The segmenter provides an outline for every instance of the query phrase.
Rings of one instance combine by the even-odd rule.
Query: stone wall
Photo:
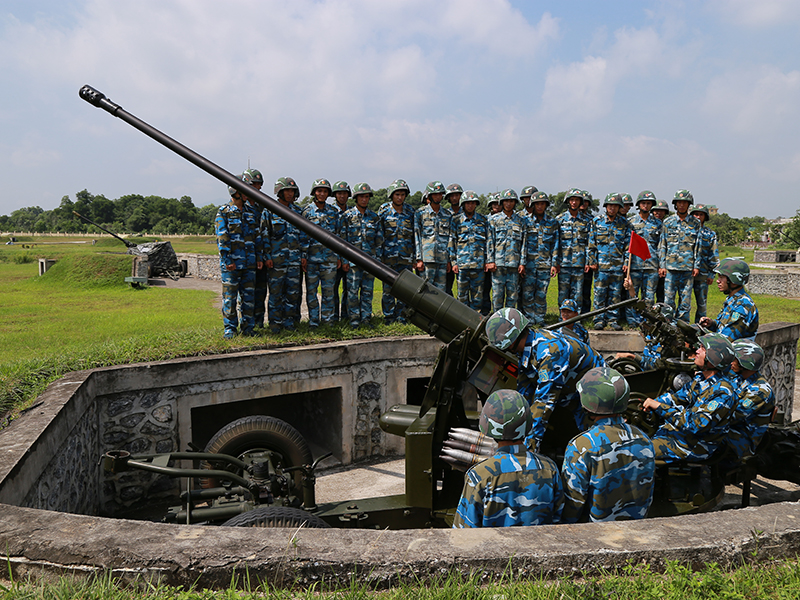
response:
[[[772,272],[764,271],[751,271],[749,281],[746,287],[751,294],[763,294],[794,298],[800,298],[800,272],[781,269]]]
[[[178,261],[187,261],[187,275],[203,279],[220,280],[220,270],[219,255],[192,254],[186,253],[177,253]]]
[[[781,250],[754,250],[754,262],[777,263],[792,262],[796,262],[797,251]]]
[[[794,396],[798,339],[800,335],[800,324],[782,322],[766,323],[760,327],[755,341],[765,350],[765,361],[761,372],[773,388],[775,394],[777,407],[776,422],[781,423],[788,423],[793,421],[793,402]]]

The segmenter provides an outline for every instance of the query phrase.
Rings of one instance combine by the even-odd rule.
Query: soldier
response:
[[[448,247],[452,226],[452,215],[449,209],[440,205],[446,190],[440,181],[432,181],[427,186],[422,199],[428,203],[415,212],[415,220],[416,270],[420,273],[424,272],[428,279],[437,287],[444,290],[446,283],[446,275],[451,269],[451,265],[448,261]]]
[[[594,310],[602,309],[621,301],[624,272],[627,268],[625,258],[630,238],[631,227],[627,220],[618,214],[623,204],[621,194],[611,193],[606,196],[604,203],[606,214],[594,219],[590,239],[588,256],[589,268],[596,272],[594,294]],[[611,329],[618,331],[622,329],[619,323],[619,308],[594,316],[594,329],[603,330],[607,322]]]
[[[583,294],[584,276],[589,267],[586,261],[586,255],[589,243],[590,223],[580,210],[584,197],[583,192],[577,188],[572,188],[564,195],[569,209],[556,218],[559,224],[560,254],[556,264],[559,268],[558,277],[558,299],[559,305],[571,297],[582,304]]]
[[[266,308],[266,302],[268,283],[268,269],[262,261],[262,267],[256,269],[255,278],[254,301],[254,321],[256,330],[264,327]],[[250,168],[243,172],[243,180],[260,191],[263,185],[263,177],[259,170]],[[246,197],[246,206],[254,212],[256,218],[255,223],[260,227],[263,209],[261,205]],[[263,243],[267,242],[262,235],[262,247],[258,250],[263,256]]]
[[[689,213],[699,220],[701,225],[698,241],[698,275],[693,278],[693,289],[696,306],[695,318],[694,322],[698,323],[702,317],[706,317],[707,311],[707,304],[708,286],[713,280],[713,274],[719,265],[719,257],[716,233],[705,225],[711,217],[707,206],[698,203]]]
[[[538,448],[544,435],[551,414],[557,406],[568,407],[572,412],[579,431],[584,429],[584,415],[575,386],[578,380],[591,368],[604,365],[603,358],[586,344],[572,337],[541,329],[535,330],[528,327],[529,320],[515,308],[505,308],[494,313],[486,323],[486,334],[490,345],[519,356],[519,372],[516,389],[530,402],[533,421],[530,437],[526,442],[529,447]]]
[[[754,338],[757,332],[759,324],[759,314],[756,306],[744,287],[749,279],[750,269],[746,262],[738,258],[727,258],[722,260],[715,271],[718,275],[717,280],[718,289],[727,296],[715,322],[707,317],[701,318],[700,325],[708,329],[725,335],[732,341],[744,338]]]
[[[688,322],[690,318],[691,296],[693,280],[699,273],[697,247],[700,230],[700,222],[688,213],[689,206],[693,203],[693,195],[687,190],[678,190],[673,199],[676,214],[666,218],[663,225],[663,231],[659,247],[659,275],[665,277],[665,301],[676,309],[677,318]],[[678,295],[678,302],[674,301]]]
[[[262,211],[261,234],[267,239],[264,244],[265,261],[269,271],[269,286],[268,317],[270,329],[274,334],[283,329],[294,330],[299,320],[299,310],[301,299],[301,276],[306,267],[306,259],[302,256],[308,241],[305,234],[282,218],[269,211]],[[281,177],[275,182],[274,191],[279,203],[301,215],[300,210],[294,203],[299,194],[299,189],[295,181],[289,177]]]
[[[451,214],[453,218],[459,213],[460,207],[460,200],[463,193],[463,189],[458,183],[454,183],[447,186],[444,198],[446,202],[450,205]],[[456,274],[452,269],[447,272],[446,277],[445,289],[448,294],[449,295],[453,296],[453,287],[456,278]]]
[[[495,455],[480,462],[467,472],[461,498],[458,505],[453,527],[458,528],[521,526],[558,523],[564,500],[563,485],[557,467],[551,459],[526,449],[524,439],[531,427],[531,415],[526,401],[519,393],[511,390],[497,390],[490,395],[483,407],[478,427],[484,435],[497,440],[498,450]]]
[[[579,321],[561,327],[559,331],[567,335],[571,335],[589,346],[589,334],[585,327]],[[560,305],[560,315],[562,322],[576,317],[580,314],[578,303],[572,299],[567,299]]]
[[[624,377],[616,370],[606,367],[590,369],[577,384],[581,404],[593,423],[589,429],[571,440],[565,450],[562,471],[565,490],[565,502],[561,523],[613,521],[644,518],[652,502],[655,476],[654,444],[640,429],[626,423],[624,415],[630,398],[630,388]]]
[[[489,271],[485,269],[483,291],[483,298],[481,314],[484,316],[488,316],[492,311],[491,297],[492,287],[492,278],[493,274]],[[502,211],[499,197],[500,193],[490,193],[488,196],[488,200],[489,216],[496,214]]]
[[[523,209],[519,212],[523,216],[533,216],[533,207],[531,204],[531,199],[534,194],[538,192],[538,189],[534,186],[525,186],[521,191],[519,196],[520,200],[523,204]]]
[[[700,461],[709,459],[724,444],[738,396],[729,379],[724,375],[734,358],[733,346],[725,336],[713,332],[699,337],[700,345],[695,356],[694,363],[700,370],[693,380],[675,392],[666,392],[656,399],[646,398],[643,404],[644,411],[652,411],[664,421],[652,439],[655,450],[655,457],[668,463],[679,461]]]
[[[650,213],[655,201],[655,195],[649,189],[639,193],[636,204],[638,214],[630,216],[629,221],[634,232],[647,242],[650,258],[645,260],[629,252],[630,268],[628,275],[628,283],[626,287],[633,297],[639,296],[649,304],[654,304],[658,280],[658,254],[657,250],[662,227],[662,222]],[[641,321],[635,309],[629,307],[625,309],[626,321],[631,324],[637,324]]]
[[[583,312],[590,311],[592,304],[592,291],[594,271],[588,268],[588,248],[587,250],[587,266],[585,269],[582,291],[581,306]],[[592,213],[592,197],[587,190],[580,190],[583,194],[583,199],[581,203],[581,212],[589,224],[590,237],[591,231],[594,225]]]
[[[493,311],[505,307],[516,306],[518,293],[518,276],[524,273],[525,267],[522,261],[525,250],[525,223],[524,218],[514,212],[518,199],[515,190],[508,188],[501,193],[502,212],[490,216],[488,220],[487,257],[487,271],[492,273],[492,286],[493,292],[492,303]]]
[[[619,211],[619,215],[628,220],[629,220],[632,215],[629,215],[630,210],[634,204],[632,197],[630,194],[625,193],[620,195],[623,201],[623,205]]]
[[[619,352],[615,354],[615,359],[626,358],[638,361],[640,366],[643,371],[652,370],[663,367],[663,361],[661,360],[663,349],[662,344],[655,339],[650,333],[649,333],[644,335],[644,347],[641,357],[637,357],[635,354],[627,352]],[[666,318],[670,323],[674,323],[674,309],[663,303],[656,303],[652,308]]]
[[[457,275],[458,300],[462,303],[479,312],[482,310],[484,277],[486,270],[486,247],[488,222],[486,217],[476,212],[479,201],[477,194],[472,190],[468,190],[461,195],[461,211],[453,217],[453,226],[449,248],[450,260],[453,265],[452,271]]]
[[[488,194],[488,206],[490,215],[496,214],[502,211],[502,208],[500,200],[500,193],[499,192],[495,193]]]
[[[376,259],[381,256],[384,239],[380,218],[375,212],[367,208],[370,200],[374,193],[368,183],[358,183],[353,190],[353,195],[356,205],[345,212],[342,218],[341,233],[343,239]],[[348,261],[344,261],[344,267],[347,272],[350,322],[351,327],[369,327],[372,315],[372,304],[374,276],[357,265],[350,265]]]
[[[254,299],[256,270],[263,267],[261,248],[262,242],[255,213],[246,208],[243,195],[233,187],[228,187],[231,201],[219,208],[215,220],[215,228],[220,259],[221,278],[223,285],[223,302],[222,309],[225,339],[234,337],[240,324],[237,312],[237,300],[241,316],[241,335],[254,335]]]
[[[556,220],[546,214],[550,201],[546,193],[537,191],[532,194],[529,204],[532,212],[525,216],[525,250],[524,260],[525,273],[522,279],[522,310],[533,322],[535,326],[543,326],[547,309],[547,295],[550,279],[556,276],[559,270],[558,262],[560,249],[559,244],[559,225]]]
[[[315,328],[322,324],[330,324],[335,322],[335,287],[337,270],[341,265],[341,261],[335,253],[313,238],[309,238],[303,254],[307,260],[305,281],[306,289],[306,300],[309,317],[309,327]],[[312,184],[311,195],[313,202],[309,203],[302,213],[305,218],[337,236],[340,230],[340,214],[337,208],[326,202],[332,191],[331,183],[325,179],[317,179]],[[321,305],[317,295],[317,288],[320,287]]]
[[[347,285],[346,272],[343,267],[343,263],[340,258],[340,265],[337,269],[336,278],[334,286],[335,302],[335,321],[343,320],[349,322],[349,313],[347,303]],[[332,191],[339,214],[340,218],[348,208],[347,203],[352,194],[349,184],[344,181],[338,181],[333,186]],[[341,281],[341,296],[339,291]]]
[[[378,211],[383,231],[384,241],[382,256],[382,262],[396,271],[412,270],[415,252],[414,227],[415,210],[404,202],[411,191],[404,180],[398,179],[391,183],[387,190],[389,201],[383,204]],[[390,324],[395,322],[406,323],[405,318],[400,314],[405,305],[395,299],[389,291],[389,286],[384,286],[382,297],[382,311],[385,323]]]
[[[661,228],[659,231],[658,242],[654,242],[654,247],[658,248],[663,230],[663,221],[670,213],[667,203],[662,200],[657,200],[656,203],[651,211],[652,215],[661,222]],[[660,266],[658,268],[657,266],[658,276],[656,288],[655,301],[662,303],[664,302],[664,276],[661,275]],[[657,264],[658,262],[658,252],[657,252],[651,256]]]
[[[727,442],[739,459],[754,455],[771,421],[775,406],[775,397],[771,386],[759,372],[764,360],[764,350],[753,341],[741,339],[733,342],[735,358],[732,364],[732,369],[735,373],[737,381],[738,397]]]

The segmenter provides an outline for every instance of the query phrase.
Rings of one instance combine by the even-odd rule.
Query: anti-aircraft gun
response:
[[[269,526],[281,523],[308,523],[312,525],[372,528],[409,528],[446,526],[451,523],[463,484],[463,475],[440,457],[450,430],[477,430],[477,404],[495,390],[516,387],[517,358],[488,345],[482,316],[409,270],[398,273],[305,218],[126,111],[93,88],[85,85],[80,91],[81,98],[119,118],[275,214],[382,281],[391,294],[406,305],[407,320],[443,342],[421,405],[395,405],[380,417],[382,430],[406,438],[406,492],[402,495],[317,505],[314,494],[315,463],[307,449],[301,449],[292,427],[282,421],[279,427],[281,435],[258,441],[256,449],[246,445],[228,446],[226,452],[192,452],[133,456],[121,451],[106,452],[103,463],[108,472],[116,473],[134,468],[176,477],[201,478],[205,482],[201,489],[187,490],[182,495],[182,505],[170,510],[166,520],[186,523],[227,521],[230,525]],[[641,393],[659,393],[670,383],[662,377],[645,374],[638,384],[632,380],[631,387]],[[177,468],[173,463],[184,460],[205,461],[209,469]],[[258,417],[273,424],[275,418]]]

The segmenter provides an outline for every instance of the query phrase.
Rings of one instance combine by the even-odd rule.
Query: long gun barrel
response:
[[[122,238],[118,235],[103,227],[97,223],[73,210],[73,214],[92,225],[93,225],[112,236],[121,241],[126,247],[131,248],[136,247],[136,244],[133,243]]]
[[[411,322],[446,343],[468,328],[475,330],[480,326],[482,318],[479,313],[462,304],[411,271],[397,272],[340,238],[306,219],[263,192],[254,188],[232,174],[170,137],[129,113],[94,88],[84,85],[79,92],[80,97],[93,105],[124,121],[222,182],[244,194],[261,206],[279,216],[349,261],[379,279],[390,288],[390,293],[408,306]]]
[[[549,325],[544,327],[545,330],[555,330],[567,325],[604,313],[617,308],[622,308],[641,301],[637,298],[629,298],[625,300],[608,306],[607,307],[584,313],[572,318]]]

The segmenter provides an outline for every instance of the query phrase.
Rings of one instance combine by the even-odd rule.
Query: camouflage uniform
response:
[[[271,212],[265,210],[262,214],[261,232],[265,239],[264,250],[264,260],[272,260],[273,265],[269,272],[268,318],[271,331],[276,332],[283,328],[290,330],[294,329],[299,321],[299,310],[301,299],[301,282],[302,272],[301,261],[308,238],[304,233],[280,217]],[[289,208],[300,215],[300,210],[293,202]]]
[[[341,228],[341,236],[345,240],[374,258],[380,258],[384,240],[380,217],[372,210],[366,209],[363,215],[355,205],[346,211],[342,217]],[[365,271],[360,267],[350,264],[347,276],[348,288],[348,302],[350,317],[350,325],[356,327],[363,323],[368,324],[372,316],[372,303],[374,280],[374,276]],[[359,195],[358,188],[364,184],[358,184],[355,189],[354,196]]]
[[[583,296],[584,270],[586,262],[591,226],[591,221],[580,212],[573,218],[568,210],[557,217],[560,230],[560,254],[557,263],[560,267],[558,278],[558,299],[559,305],[569,298],[575,299],[580,302]]]
[[[415,252],[414,225],[415,210],[405,202],[400,213],[395,210],[391,202],[386,202],[379,208],[378,213],[382,224],[384,240],[382,256],[382,262],[399,273],[405,270],[412,270]],[[383,289],[382,302],[382,313],[387,324],[395,321],[406,322],[400,314],[405,305],[398,301],[389,292],[390,288],[387,284]]]
[[[558,330],[565,335],[569,335],[579,340],[589,346],[589,334],[585,327],[578,321],[569,326],[563,326]],[[576,301],[572,299],[566,299],[559,307],[559,311],[568,310],[576,313],[580,313],[580,307]]]
[[[503,211],[488,217],[488,233],[486,251],[486,262],[495,264],[496,268],[492,276],[492,286],[493,292],[492,307],[495,311],[504,307],[515,307],[517,303],[518,285],[518,269],[525,252],[525,233],[526,223],[519,214],[513,213],[509,218]]]
[[[452,228],[452,212],[441,204],[438,212],[433,211],[430,204],[419,209],[415,213],[415,259],[425,263],[425,275],[435,286],[445,290],[448,256],[448,246]]]
[[[458,267],[457,280],[458,300],[478,312],[482,311],[484,276],[484,269],[486,262],[486,249],[488,222],[485,216],[475,212],[472,217],[467,217],[463,210],[453,217],[453,226],[449,246],[450,262]]]
[[[306,285],[306,299],[309,316],[309,324],[312,328],[321,324],[329,324],[335,322],[335,287],[337,266],[339,261],[338,255],[313,238],[308,238],[308,244],[304,251],[303,255],[307,260],[305,281]],[[302,212],[303,216],[311,222],[316,224],[334,235],[339,235],[340,229],[340,214],[337,208],[327,203],[320,209],[313,200]],[[317,288],[320,287],[321,307],[317,295]]]
[[[772,387],[760,373],[756,372],[747,378],[736,377],[736,386],[738,390],[738,397],[733,416],[729,433],[726,439],[728,444],[735,452],[738,458],[754,455],[758,446],[767,430],[775,407],[775,397]]]
[[[347,285],[346,272],[342,266],[338,266],[334,286],[334,321],[338,322],[340,320],[349,321],[349,314],[347,302]],[[341,192],[348,192],[348,199],[352,193],[349,184],[344,181],[338,181],[332,185],[332,193]],[[334,206],[339,213],[340,225],[341,223],[341,217],[346,211],[346,207],[343,211],[337,202]],[[339,291],[341,282],[341,296]]]
[[[268,285],[268,269],[265,264],[261,269],[256,269],[255,280],[254,305],[254,320],[256,328],[263,328],[265,319],[266,307],[266,301]],[[247,169],[242,175],[242,179],[251,185],[263,185],[263,175],[256,169]],[[261,205],[253,201],[248,196],[245,200],[246,207],[253,211],[256,217],[256,225],[260,228],[263,209]],[[266,241],[262,235],[262,247],[258,250],[263,257],[263,243]]]
[[[658,270],[659,266],[658,249],[663,225],[662,221],[651,214],[645,220],[637,213],[629,221],[633,230],[647,242],[650,255],[650,259],[644,260],[635,255],[631,255],[630,275],[633,293],[645,300],[649,304],[656,303],[656,292],[659,279]],[[636,309],[629,307],[625,309],[626,320],[632,325],[641,321]]]
[[[252,334],[255,325],[254,309],[255,282],[257,262],[262,261],[262,242],[255,213],[246,207],[239,209],[233,201],[219,207],[215,220],[215,228],[220,259],[221,277],[223,284],[223,304],[222,308],[225,337],[230,337],[236,333],[239,323],[237,312],[237,299],[241,316],[241,330],[244,335]],[[227,270],[230,264],[235,264],[235,270]]]
[[[708,280],[713,278],[713,274],[719,263],[719,257],[716,233],[705,225],[702,225],[699,233],[697,249],[699,274],[693,279],[693,291],[696,304],[695,323],[699,322],[700,318],[707,316],[707,298],[709,285]]]
[[[551,269],[557,266],[560,251],[559,236],[559,223],[553,218],[545,214],[540,220],[534,215],[527,215],[526,219],[525,246],[526,252],[524,257],[525,271],[522,286],[522,311],[532,319],[535,325],[540,326],[544,324],[544,320],[547,310],[547,293],[551,277]],[[537,193],[532,198],[530,203],[542,201]]]
[[[697,251],[697,246],[700,230],[700,220],[688,214],[685,220],[681,220],[677,215],[670,215],[663,221],[663,230],[659,245],[659,267],[667,270],[665,281],[665,302],[676,309],[677,318],[688,322],[690,318],[691,296],[693,280],[692,271],[698,267],[699,263]],[[679,298],[679,304],[675,302],[676,293]]]
[[[726,336],[732,341],[749,338],[754,338],[757,332],[759,324],[759,317],[758,310],[743,286],[742,288],[726,297],[721,310],[716,319],[717,326],[716,331]]]
[[[590,265],[597,265],[598,269],[595,274],[594,305],[595,310],[603,308],[621,301],[623,277],[623,266],[630,237],[630,225],[624,217],[618,215],[611,221],[607,215],[600,215],[594,219],[589,246],[588,261]],[[613,327],[618,327],[619,315],[619,308],[594,316],[594,326],[601,329],[607,321]]]
[[[563,485],[557,468],[552,459],[533,453],[520,444],[501,447],[496,454],[471,468],[466,475],[464,488],[458,505],[453,528],[522,526],[557,523],[564,503]]]
[[[649,438],[637,427],[627,424],[621,414],[598,419],[591,428],[574,438],[568,445],[565,451],[562,472],[565,489],[565,503],[561,519],[562,523],[640,519],[645,517],[653,498],[655,464],[653,445]]]

